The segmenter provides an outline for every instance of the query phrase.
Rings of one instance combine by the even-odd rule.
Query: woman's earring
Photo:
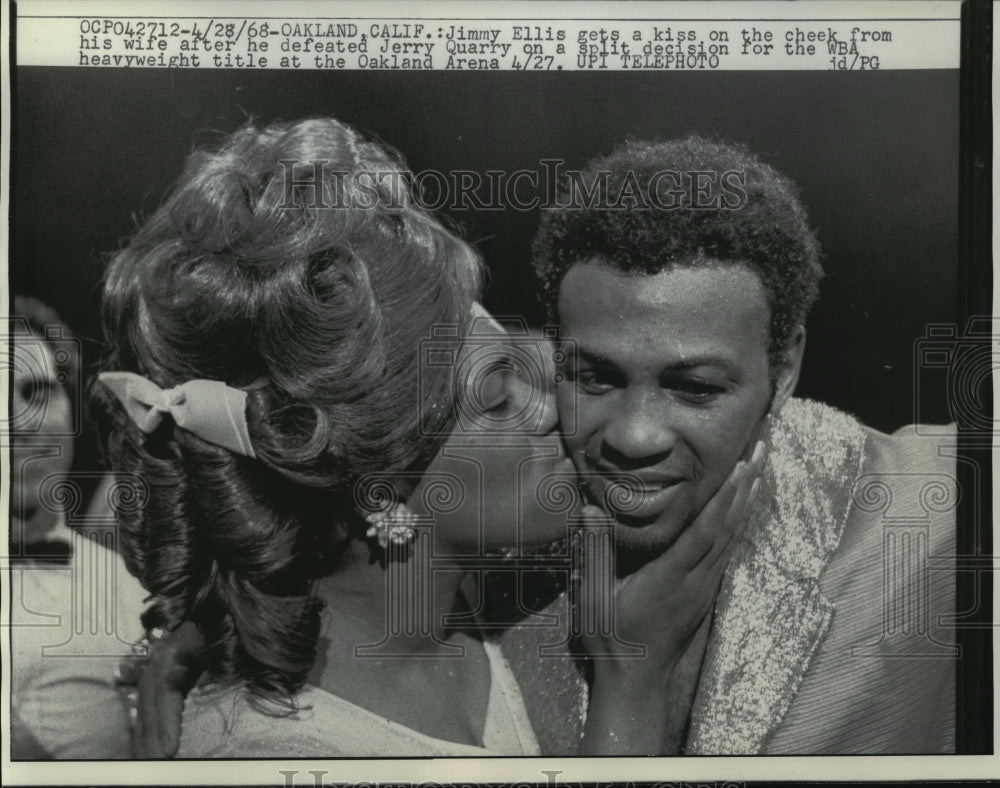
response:
[[[365,536],[369,538],[375,538],[382,549],[386,550],[390,544],[401,546],[407,546],[412,543],[416,535],[415,526],[417,517],[405,503],[398,502],[392,504],[386,509],[375,512],[364,513],[364,519],[370,524]]]

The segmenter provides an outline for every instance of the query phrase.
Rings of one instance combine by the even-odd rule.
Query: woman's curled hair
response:
[[[92,388],[106,456],[113,471],[140,474],[150,491],[143,505],[120,513],[124,558],[151,595],[144,626],[173,628],[186,618],[196,622],[207,644],[201,661],[216,680],[245,682],[258,696],[285,701],[302,686],[315,658],[320,609],[312,590],[362,523],[352,508],[354,483],[367,472],[421,469],[436,453],[452,419],[451,373],[444,367],[420,367],[419,341],[439,325],[465,326],[482,277],[480,257],[412,199],[407,166],[396,155],[335,120],[323,118],[257,128],[250,124],[231,135],[216,152],[193,152],[171,194],[109,263],[104,286],[105,370],[136,372],[166,389],[193,379],[218,380],[247,391],[247,422],[256,459],[237,455],[175,427],[169,419],[149,436],[142,433],[111,393],[96,383]]]

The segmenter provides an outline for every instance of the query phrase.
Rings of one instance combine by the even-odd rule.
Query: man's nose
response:
[[[677,433],[672,423],[670,399],[661,392],[640,388],[626,391],[605,428],[603,436],[604,443],[618,454],[630,460],[639,460],[669,453],[677,443]]]

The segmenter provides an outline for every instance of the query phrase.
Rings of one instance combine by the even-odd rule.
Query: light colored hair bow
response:
[[[116,395],[128,414],[144,433],[152,433],[162,422],[165,415],[169,414],[177,426],[208,442],[245,456],[256,457],[251,445],[245,412],[247,392],[227,386],[224,382],[200,379],[188,381],[171,389],[162,389],[150,380],[132,372],[106,372],[99,375],[98,380]]]

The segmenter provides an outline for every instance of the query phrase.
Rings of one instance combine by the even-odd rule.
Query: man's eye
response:
[[[718,385],[696,380],[675,380],[667,382],[666,386],[684,400],[697,404],[709,402],[725,392],[725,388]]]

